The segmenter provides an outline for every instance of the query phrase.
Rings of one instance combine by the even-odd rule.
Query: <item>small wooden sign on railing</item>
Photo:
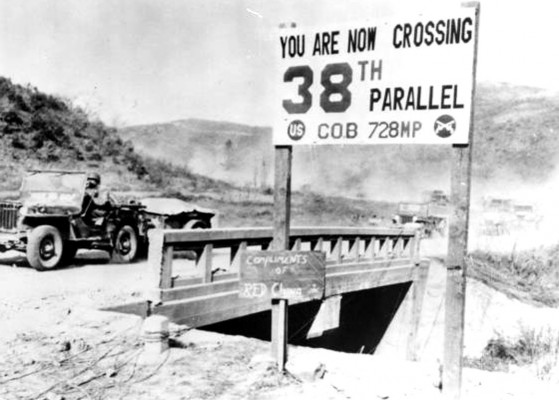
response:
[[[262,299],[281,299],[305,301],[323,299],[325,290],[326,260],[325,253],[314,251],[253,251],[244,253],[241,258],[239,297],[243,298]]]

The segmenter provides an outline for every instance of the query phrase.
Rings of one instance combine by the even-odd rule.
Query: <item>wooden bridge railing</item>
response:
[[[157,288],[151,297],[149,313],[163,314],[176,321],[195,327],[269,309],[269,303],[251,299],[240,299],[238,295],[239,283],[239,260],[242,251],[254,249],[269,249],[273,235],[272,228],[232,228],[208,230],[155,230],[150,233],[149,262],[157,277]],[[399,283],[411,282],[416,278],[419,261],[419,237],[414,230],[394,228],[301,227],[295,227],[290,229],[290,247],[295,250],[313,250],[324,251],[327,256],[326,283],[325,297]],[[194,253],[196,268],[185,274],[181,274],[181,268],[173,267],[177,261],[173,255],[186,250]]]

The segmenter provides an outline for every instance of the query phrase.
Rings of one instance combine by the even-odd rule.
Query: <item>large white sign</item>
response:
[[[475,8],[460,8],[445,15],[405,17],[309,29],[278,29],[275,51],[278,57],[276,105],[277,119],[274,128],[274,145],[315,144],[382,144],[395,143],[456,144],[467,143],[471,110],[476,27]]]

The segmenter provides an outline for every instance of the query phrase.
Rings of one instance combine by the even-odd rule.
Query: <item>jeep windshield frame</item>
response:
[[[24,177],[20,191],[20,200],[24,207],[54,207],[58,209],[62,209],[72,213],[78,213],[81,211],[85,190],[87,175],[83,172],[61,171],[28,171]]]

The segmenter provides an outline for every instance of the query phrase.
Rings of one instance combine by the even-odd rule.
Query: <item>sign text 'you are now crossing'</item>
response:
[[[274,145],[319,144],[386,144],[390,143],[463,144],[468,143],[473,84],[476,15],[474,9],[461,8],[434,16],[420,15],[308,29],[279,29],[275,41],[275,50],[278,61],[276,108],[277,118],[274,131]]]

